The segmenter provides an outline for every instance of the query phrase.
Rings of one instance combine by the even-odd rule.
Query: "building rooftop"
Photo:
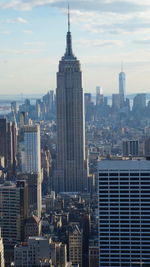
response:
[[[103,160],[98,162],[98,168],[99,172],[101,170],[127,170],[125,171],[134,170],[146,170],[150,171],[150,161],[146,160]]]
[[[32,236],[34,237],[29,237],[29,240],[44,241],[48,239],[47,238],[40,236]]]
[[[29,223],[37,223],[37,225],[40,221],[40,217],[39,219],[38,217],[34,215],[29,218],[25,220],[27,221],[24,222]]]
[[[1,184],[0,183],[0,188],[16,188],[16,184],[11,182],[12,181],[5,181],[5,183]]]

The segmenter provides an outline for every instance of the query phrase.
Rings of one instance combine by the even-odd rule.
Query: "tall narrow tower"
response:
[[[124,71],[123,73],[123,63],[121,67],[121,72],[119,74],[119,88],[120,102],[120,106],[123,106],[125,98],[125,92],[126,80],[126,76]]]
[[[70,20],[69,7],[68,9],[68,29],[66,41],[66,51],[64,55],[61,59],[59,63],[59,69],[57,75],[57,87],[56,91],[57,111],[57,168],[54,185],[57,192],[63,191],[64,192],[79,192],[83,191],[85,187],[84,182],[85,177],[84,166],[85,153],[84,134],[84,125],[83,102],[82,75],[80,67],[80,63],[74,55],[72,51],[72,41],[70,29]]]

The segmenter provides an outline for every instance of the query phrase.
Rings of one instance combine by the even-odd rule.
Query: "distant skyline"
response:
[[[83,74],[83,84],[84,92],[90,92],[95,94],[95,89],[97,85],[102,86],[104,95],[110,95],[119,91],[118,75],[121,70],[121,62],[124,61],[124,70],[126,74],[126,93],[150,93],[150,74],[150,37],[148,37],[150,32],[150,1],[145,0],[70,0],[71,18],[71,28],[73,43],[73,52],[80,61]],[[50,90],[55,90],[56,86],[56,73],[58,70],[58,63],[65,51],[67,26],[67,1],[59,0],[0,0],[0,36],[1,40],[0,45],[0,94],[44,94]]]

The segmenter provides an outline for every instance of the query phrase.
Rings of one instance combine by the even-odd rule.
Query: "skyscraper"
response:
[[[28,126],[24,126],[23,129],[23,134],[24,136],[22,144],[21,155],[21,162],[22,172],[27,173],[40,173],[41,171],[41,162],[40,143],[40,129],[39,125],[32,125]]]
[[[19,180],[20,179],[26,180],[28,184],[29,200],[29,207],[31,212],[35,212],[36,210],[36,214],[39,218],[41,215],[41,187],[42,179],[41,164],[41,160],[40,139],[40,126],[38,125],[26,125],[20,129],[20,134],[19,139],[20,137],[19,148],[19,157],[21,173],[18,176]]]
[[[99,267],[109,266],[133,267],[141,266],[146,267],[150,266],[150,212],[149,214],[150,206],[150,168],[149,161],[143,160],[104,160],[99,162],[98,166],[99,184],[99,193],[98,191],[99,199],[98,203],[99,209]]]
[[[119,88],[120,102],[120,107],[122,107],[124,103],[125,99],[125,93],[126,79],[125,73],[123,71],[123,66],[122,69],[120,73],[119,74]]]
[[[9,172],[14,171],[16,163],[16,158],[17,140],[17,127],[15,122],[8,122],[6,118],[2,118],[1,120],[0,118],[0,156],[3,156],[5,161],[5,168],[6,166],[9,170]]]
[[[103,103],[103,96],[102,91],[102,87],[98,86],[96,88],[96,106],[98,106]]]
[[[27,203],[27,185],[24,181],[20,181],[15,184],[8,181],[3,184],[0,185],[0,225],[2,233],[2,235],[4,243],[5,254],[6,266],[10,266],[9,262],[12,256],[13,258],[13,253],[14,245],[18,242],[23,241],[24,237],[24,221],[27,217],[28,210]]]
[[[56,91],[57,111],[57,169],[55,177],[55,189],[57,192],[62,191],[70,191],[74,192],[79,191],[83,191],[86,186],[84,184],[84,179],[85,175],[84,168],[85,153],[84,134],[83,95],[82,82],[82,75],[80,67],[80,63],[74,55],[72,51],[72,41],[70,29],[70,24],[69,11],[68,14],[68,27],[67,38],[66,51],[59,63],[59,69],[57,75],[57,87]]]

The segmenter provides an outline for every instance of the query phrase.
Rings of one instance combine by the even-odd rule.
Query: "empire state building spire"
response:
[[[70,12],[69,3],[68,6],[68,32],[70,32]]]
[[[86,173],[85,164],[85,156],[84,123],[84,115],[82,79],[82,74],[79,60],[73,55],[72,48],[71,36],[70,27],[70,17],[69,6],[68,8],[68,21],[67,44],[65,55],[64,55],[59,62],[59,68],[57,74],[56,102],[57,104],[56,110],[57,110],[57,152],[56,171],[54,174],[54,190],[57,192],[80,192],[84,191],[87,187]]]
[[[76,59],[73,54],[72,47],[72,39],[70,29],[70,9],[68,4],[68,30],[66,38],[66,51],[64,57],[62,58],[66,60],[70,59],[68,60],[72,59]]]

